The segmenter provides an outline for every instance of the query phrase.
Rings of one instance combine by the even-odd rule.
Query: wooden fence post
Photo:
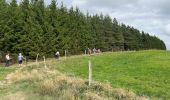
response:
[[[92,66],[91,61],[87,62],[89,63],[89,87],[91,85],[92,79]]]
[[[87,52],[85,49],[85,54],[86,56]]]
[[[65,49],[65,60],[67,56],[67,51]]]
[[[25,57],[25,60],[26,64],[25,62],[26,65],[25,66],[27,67],[27,57]]]
[[[44,60],[44,62],[45,70],[47,68],[45,58],[45,56],[43,56]]]
[[[38,52],[36,59],[36,65],[39,66],[38,59],[39,54]]]

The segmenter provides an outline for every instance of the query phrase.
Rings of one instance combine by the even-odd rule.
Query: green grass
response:
[[[88,86],[84,84],[88,81],[80,79],[83,78],[88,80],[88,62],[90,59],[92,63],[93,73],[93,80],[106,83],[110,83],[113,87],[113,89],[117,89],[121,88],[125,91],[133,92],[137,94],[137,96],[143,97],[147,96],[154,100],[158,98],[165,100],[170,98],[170,52],[166,51],[159,51],[153,50],[151,51],[127,52],[114,52],[98,54],[90,56],[78,56],[68,57],[67,59],[61,58],[61,60],[47,59],[47,66],[49,70],[44,69],[44,65],[43,61],[39,66],[31,64],[30,62],[30,66],[20,69],[18,67],[12,66],[7,68],[0,65],[0,81],[4,80],[7,74],[13,72],[11,77],[12,83],[8,85],[4,85],[0,86],[0,99],[7,96],[13,95],[9,97],[15,97],[22,98],[20,97],[28,98],[25,100],[44,100],[48,99],[49,100],[53,100],[56,96],[61,98],[66,97],[72,97],[76,95],[80,95],[80,98],[86,98],[86,92],[92,93],[92,98],[94,94],[102,93],[98,95],[102,97],[108,96],[104,94],[107,94],[108,90],[101,91],[97,89],[92,87],[88,87]],[[76,79],[75,80],[75,76],[81,78]],[[68,86],[63,86],[66,82]],[[61,92],[61,86],[64,91]],[[58,72],[57,70],[61,71],[62,73]],[[56,73],[52,72],[56,70]],[[71,84],[70,80],[73,80]],[[18,69],[18,71],[14,70]],[[122,93],[121,91],[118,93]],[[113,94],[113,98],[115,98]]]
[[[7,77],[5,76],[16,69],[12,67],[5,67],[2,65],[0,65],[0,81],[3,80],[5,79],[3,78]]]
[[[143,95],[148,96],[152,98],[161,98],[166,99],[170,98],[170,52],[166,51],[159,51],[154,50],[150,51],[128,52],[123,52],[105,53],[100,55],[84,56],[80,56],[68,58],[67,60],[63,60],[58,63],[57,61],[55,67],[55,68],[60,69],[59,70],[68,74],[71,74],[76,75],[83,78],[88,78],[88,60],[91,60],[92,62],[93,75],[93,79],[98,81],[111,83],[113,87],[120,88],[122,88],[133,91],[139,95]]]
[[[14,71],[16,69],[12,67],[3,67],[5,66],[1,64],[0,67],[0,81],[3,81],[5,79],[6,75]],[[5,87],[0,85],[0,96],[4,95],[6,92],[11,91],[9,89]]]
[[[97,82],[93,82],[91,86],[88,86],[87,81],[79,78],[73,77],[68,76],[52,69],[44,69],[43,65],[38,66],[34,66],[36,65],[26,67],[16,71],[10,74],[11,75],[9,79],[7,80],[11,80],[11,83],[7,85],[3,85],[0,89],[0,100],[8,100],[19,99],[23,98],[25,100],[55,100],[57,97],[57,100],[128,100],[134,100],[137,98],[141,100],[140,98],[144,98],[145,97],[140,97],[133,93],[133,92],[121,89],[114,89],[109,85],[111,84],[102,84]]]

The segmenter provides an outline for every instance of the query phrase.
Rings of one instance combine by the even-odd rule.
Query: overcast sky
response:
[[[64,5],[68,7],[74,6],[74,7],[78,6],[79,7],[81,11],[86,13],[87,11],[92,14],[96,14],[96,13],[100,14],[101,13],[110,15],[113,18],[117,18],[118,21],[125,24],[132,26],[142,31],[142,30],[158,37],[163,40],[166,44],[168,50],[169,49],[170,50],[170,6],[170,0],[59,0],[56,2],[61,3],[59,2],[63,1]],[[43,0],[48,4],[49,4],[51,0]]]

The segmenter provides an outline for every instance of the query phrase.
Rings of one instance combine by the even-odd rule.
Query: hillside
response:
[[[86,56],[82,57],[78,57],[70,59],[65,60],[67,61],[63,61],[58,65],[59,64],[55,64],[61,67],[55,67],[59,70],[70,74],[70,73],[84,78],[88,78],[88,61],[90,58],[92,62],[93,72],[93,79],[98,81],[111,83],[113,87],[120,88],[128,89],[133,91],[139,95],[146,95],[151,97],[170,98],[170,89],[169,91],[170,83],[170,79],[169,81],[170,73],[169,75],[170,69],[170,52],[164,51],[142,51],[138,52],[124,52],[106,53],[97,55],[93,55],[89,57]]]
[[[98,54],[93,55],[89,56],[87,55],[67,57],[67,59],[63,58],[59,60],[53,59],[48,59],[46,63],[48,64],[46,69],[43,62],[39,62],[39,66],[35,63],[31,62],[27,63],[27,66],[20,68],[15,65],[10,68],[4,68],[0,67],[1,73],[5,73],[7,76],[1,75],[0,82],[0,98],[3,100],[15,100],[11,98],[16,98],[16,100],[53,100],[57,98],[61,100],[95,100],[146,100],[150,98],[153,99],[166,99],[170,98],[170,93],[169,89],[170,85],[169,75],[170,69],[169,70],[170,61],[170,52],[164,51],[141,51],[137,52],[114,52]],[[88,62],[90,59],[92,63],[93,75],[93,83],[89,88],[88,83]]]

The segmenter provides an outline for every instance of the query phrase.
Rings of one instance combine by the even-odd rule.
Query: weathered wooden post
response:
[[[27,68],[27,57],[25,57],[26,65]]]
[[[44,60],[44,62],[45,70],[47,68],[45,58],[45,56],[43,56]]]
[[[39,66],[38,59],[39,54],[38,52],[36,59],[36,65]]]
[[[85,49],[85,54],[86,56],[87,52]]]
[[[89,87],[91,85],[92,81],[92,65],[90,59],[88,63],[89,63]]]
[[[65,60],[67,56],[67,51],[65,49]]]

